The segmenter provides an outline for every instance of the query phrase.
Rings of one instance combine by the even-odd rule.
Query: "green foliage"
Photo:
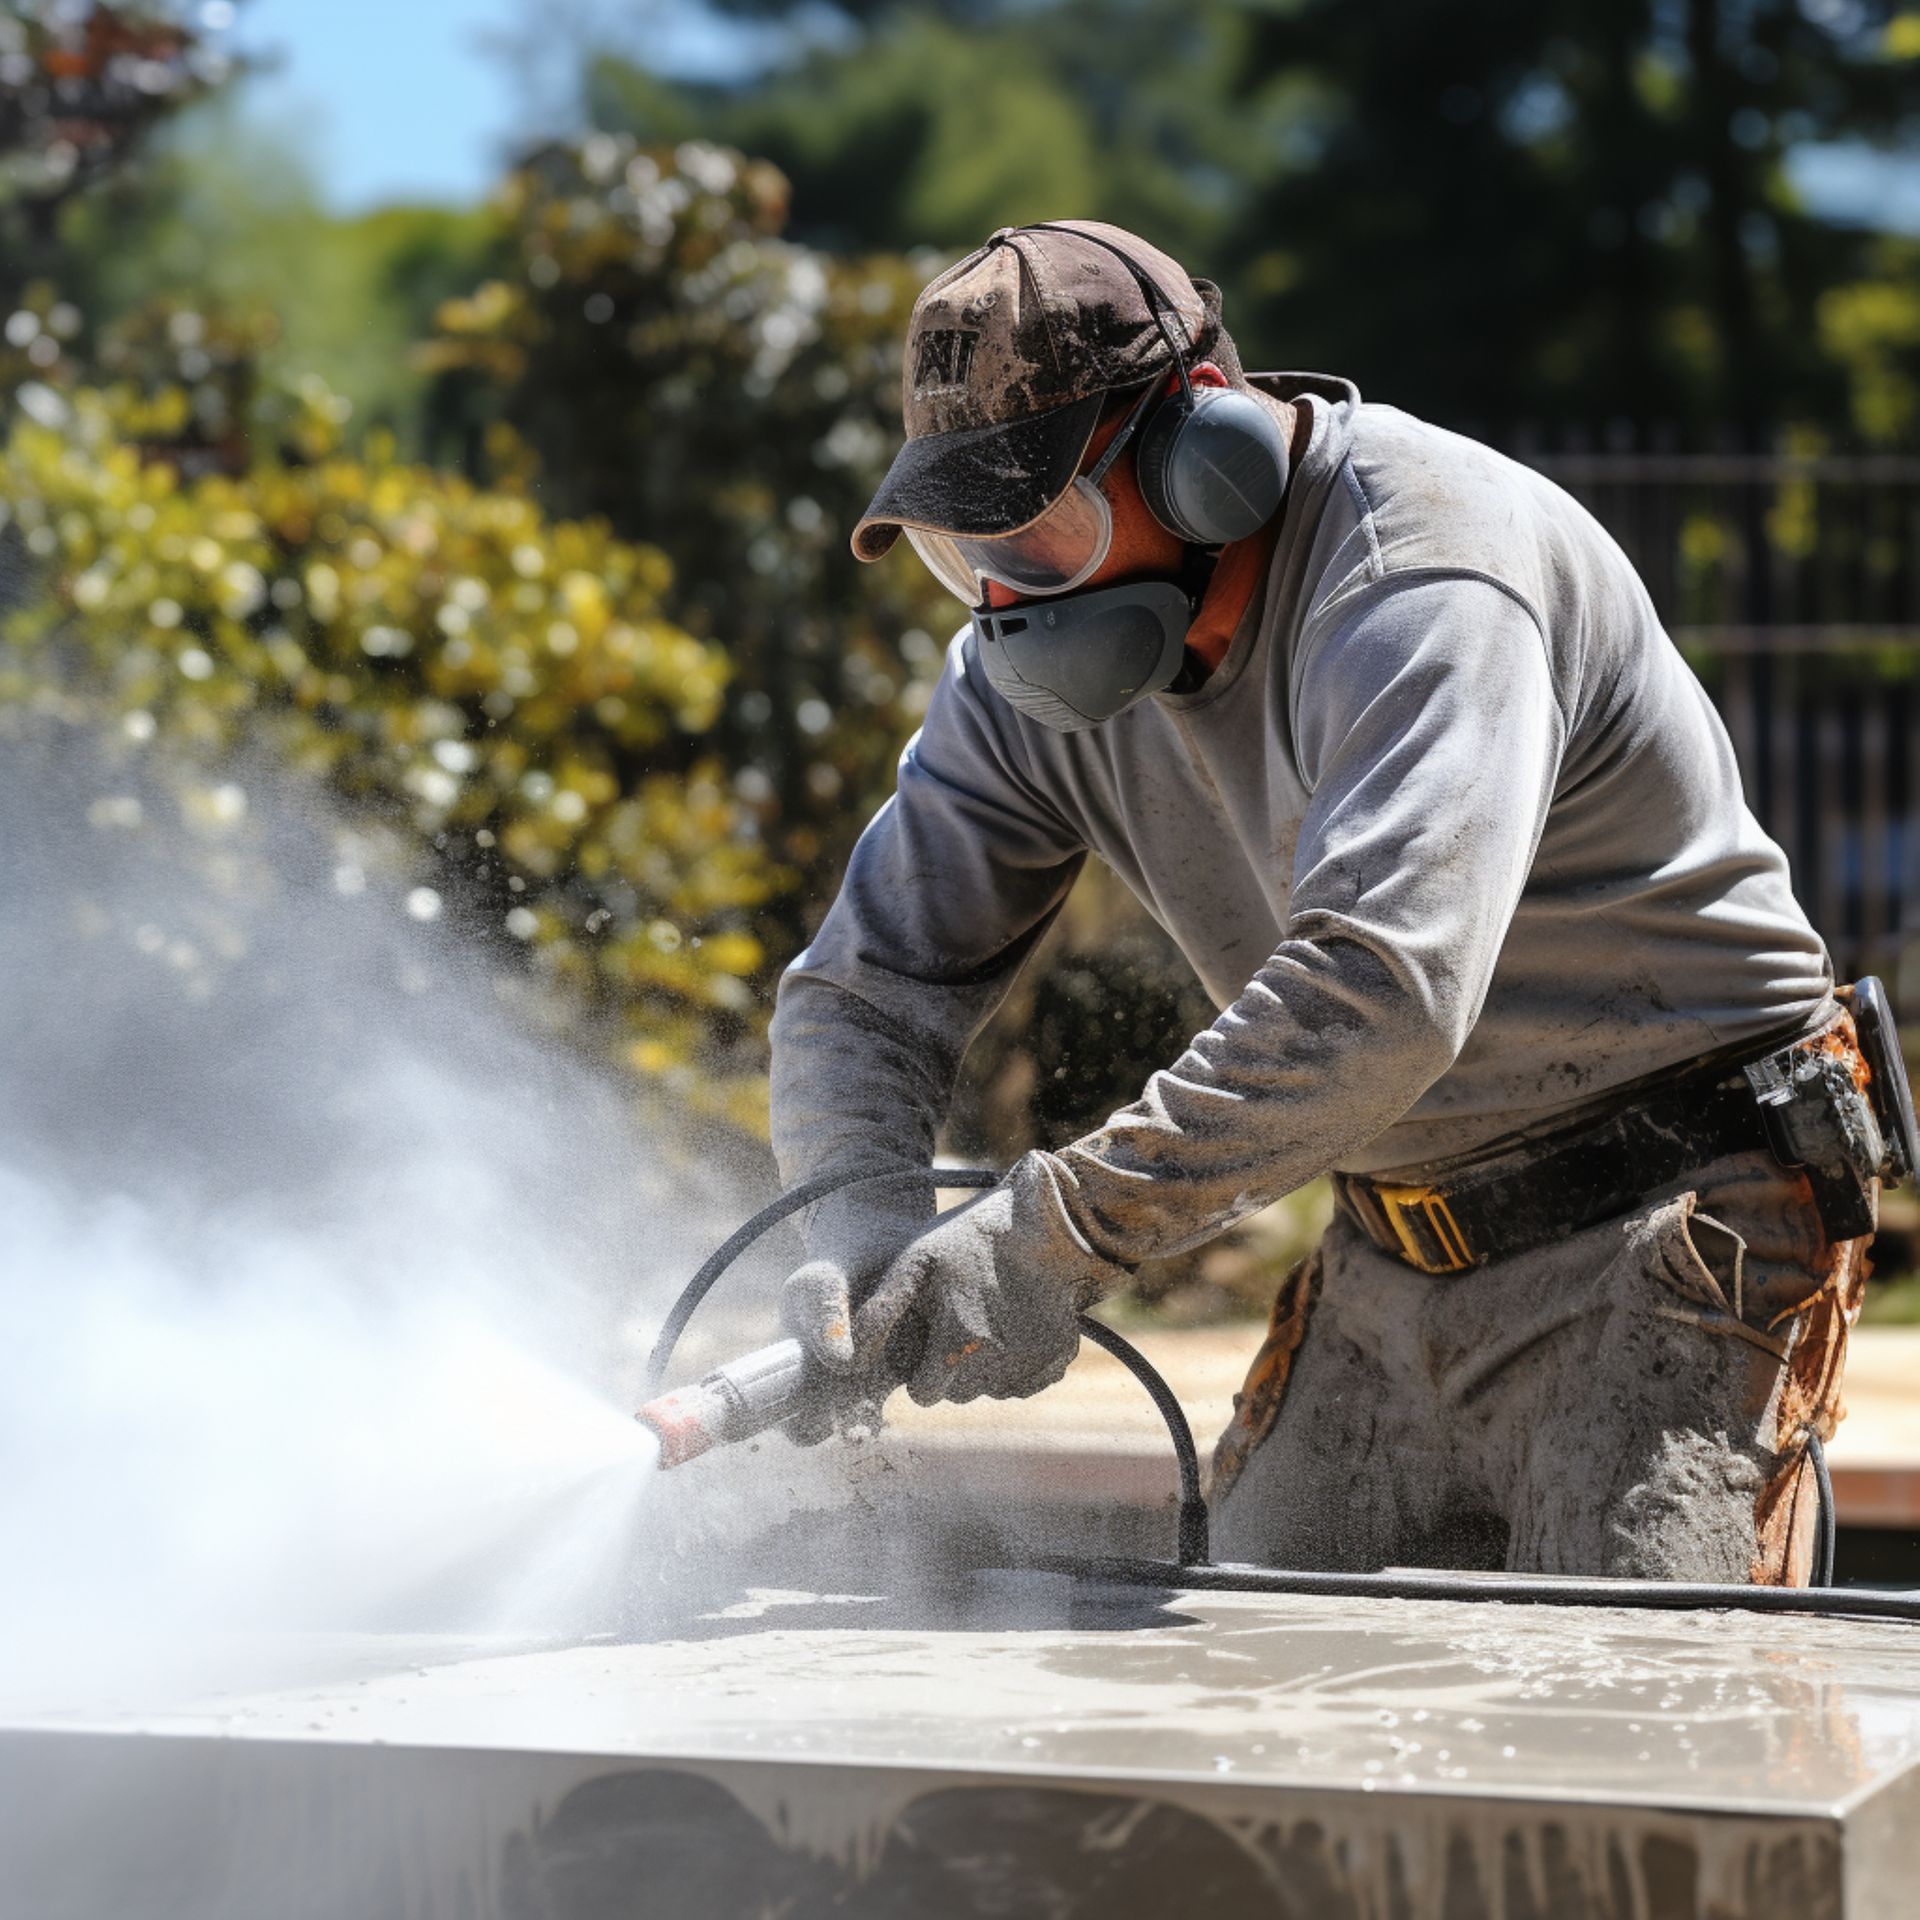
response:
[[[142,454],[115,426],[124,401],[82,389],[69,399],[34,385],[0,457],[0,525],[40,584],[4,621],[0,697],[82,699],[213,767],[259,751],[318,776],[371,817],[405,826],[420,844],[421,872],[505,948],[523,952],[590,1036],[618,1033],[631,1063],[748,1116],[758,1107],[751,1086],[689,1069],[695,1056],[751,1035],[767,956],[752,924],[785,883],[704,738],[720,711],[727,662],[660,612],[671,569],[658,551],[616,540],[599,522],[551,521],[525,496],[394,462],[385,450],[192,477]]]
[[[163,296],[152,297],[103,329],[89,329],[79,308],[40,282],[28,289],[0,332],[0,398],[15,398],[25,386],[49,388],[42,410],[66,390],[89,386],[117,431],[143,454],[187,474],[242,473],[259,458],[308,463],[339,450],[352,406],[312,373],[289,379],[269,370],[280,327],[268,309],[229,309]]]
[[[833,249],[966,249],[999,225],[1092,212],[1144,231],[1178,251],[1209,242],[1242,181],[1268,164],[1258,113],[1237,108],[1230,92],[1246,16],[1221,0],[1064,0],[1033,6],[985,3],[860,9],[865,27],[797,42],[791,62],[733,86],[673,85],[630,59],[604,53],[588,65],[585,106],[589,123],[659,142],[699,134],[768,157],[793,181],[795,236]]]
[[[1315,92],[1295,131],[1301,157],[1246,200],[1235,248],[1251,310],[1239,313],[1240,336],[1273,343],[1289,364],[1335,364],[1382,397],[1501,438],[1532,424],[1636,422],[1709,444],[1728,431],[1756,445],[1786,422],[1834,419],[1845,407],[1842,370],[1822,347],[1818,301],[1863,266],[1863,237],[1812,218],[1795,200],[1784,165],[1793,147],[1822,140],[1890,138],[1914,102],[1911,77],[1873,26],[1872,9],[1803,7],[1794,0],[1688,6],[1400,0],[1362,9],[1308,0],[1264,15],[1242,81],[1250,97],[1311,75]]]
[[[0,316],[0,396],[10,396],[21,384],[32,381],[66,383],[76,377],[76,350],[86,322],[80,309],[45,282],[35,282],[21,289],[10,312]]]
[[[1920,245],[1908,239],[1881,240],[1872,253],[1873,276],[1829,289],[1819,301],[1820,341],[1832,358],[1849,370],[1851,424],[1867,443],[1882,446],[1913,444],[1920,422]]]
[[[124,165],[178,108],[228,80],[232,62],[195,32],[184,7],[164,4],[76,5],[69,0],[0,0],[0,296],[45,265],[33,257],[51,241],[63,205]]]
[[[1877,435],[1898,415],[1904,318],[1887,287],[1905,272],[1896,249],[1876,255],[1872,235],[1814,217],[1795,196],[1787,161],[1796,150],[1834,141],[1898,146],[1920,101],[1920,14],[1774,0],[1657,6],[1650,0],[1386,0],[1367,8],[1326,0],[1267,6],[1178,0],[850,4],[791,22],[785,59],[728,86],[675,84],[610,51],[588,63],[585,108],[592,122],[654,138],[717,137],[774,160],[793,181],[795,235],[830,248],[966,247],[1004,223],[1071,210],[1132,226],[1219,281],[1249,365],[1320,366],[1353,375],[1367,392],[1496,439],[1631,425],[1674,444],[1760,443],[1785,426],[1855,417]],[[729,0],[728,10],[756,18],[781,12],[756,0]]]
[[[75,340],[82,363],[90,363],[93,336],[161,295],[206,314],[244,314],[259,331],[250,356],[263,374],[289,385],[318,374],[364,426],[387,425],[411,451],[418,423],[421,379],[409,355],[436,306],[482,274],[499,229],[487,209],[389,207],[349,220],[328,216],[313,178],[282,133],[247,118],[235,60],[195,34],[198,8],[0,0],[0,319],[22,307],[37,284],[82,317]]]
[[[783,239],[787,185],[776,169],[706,143],[647,149],[630,139],[596,135],[536,152],[509,178],[501,203],[516,269],[444,308],[424,361],[440,381],[432,402],[440,445],[485,472],[485,429],[504,424],[537,461],[540,492],[562,512],[602,514],[617,531],[655,541],[677,557],[669,604],[675,619],[721,646],[733,669],[732,699],[715,738],[780,857],[817,874],[836,870],[854,832],[890,784],[892,763],[937,671],[941,653],[929,637],[959,613],[908,556],[865,570],[847,552],[847,534],[897,444],[901,339],[912,300],[933,263],[889,257],[831,259]]]
[[[229,97],[196,108],[154,141],[138,168],[64,209],[54,278],[95,327],[110,326],[160,293],[207,313],[272,315],[255,351],[262,374],[290,383],[316,375],[349,405],[358,431],[384,425],[408,452],[418,451],[423,380],[410,355],[440,302],[469,287],[487,268],[499,229],[489,210],[392,206],[348,219],[327,214],[311,176],[273,133],[246,119],[243,99]]]

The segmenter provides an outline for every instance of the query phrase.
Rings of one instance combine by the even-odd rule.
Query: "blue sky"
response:
[[[330,208],[348,214],[393,201],[470,202],[488,190],[512,134],[526,128],[535,90],[528,75],[487,44],[488,35],[523,35],[540,16],[541,0],[252,0],[239,11],[238,45],[280,58],[279,71],[255,78],[247,88],[249,114],[294,142]],[[1920,160],[1846,147],[1801,151],[1792,168],[1796,185],[1815,208],[1841,218],[1870,218],[1901,231],[1920,232]],[[711,18],[695,0],[584,0],[584,8],[623,23],[630,41],[643,21],[650,58],[668,70],[712,75],[738,70],[754,54],[752,31]],[[569,0],[545,0],[561,20],[570,10]]]
[[[291,141],[311,167],[327,205],[346,214],[393,201],[471,202],[493,184],[505,144],[527,122],[528,78],[486,44],[489,35],[521,37],[538,17],[537,0],[252,0],[240,10],[233,44],[278,60],[278,70],[254,77],[246,87],[248,115]],[[598,9],[632,23],[654,16],[648,44],[663,65],[682,72],[722,72],[748,58],[749,38],[742,30],[704,18],[696,5],[634,3]]]

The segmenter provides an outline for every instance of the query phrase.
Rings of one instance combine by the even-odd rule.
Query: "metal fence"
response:
[[[1881,972],[1908,1022],[1920,1020],[1920,458],[1560,454],[1530,461],[1587,503],[1633,558],[1671,634],[1691,659],[1727,722],[1752,807],[1791,860],[1796,889],[1829,943],[1842,977]]]

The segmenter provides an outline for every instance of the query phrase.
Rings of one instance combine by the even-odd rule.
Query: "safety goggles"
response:
[[[1075,480],[1065,493],[1027,526],[1000,536],[968,536],[908,526],[904,529],[915,551],[940,583],[971,609],[985,601],[985,582],[992,581],[1023,598],[1065,594],[1081,586],[1096,573],[1112,549],[1112,510],[1102,489],[1104,479],[1135,432],[1160,388],[1152,381],[1094,466]]]

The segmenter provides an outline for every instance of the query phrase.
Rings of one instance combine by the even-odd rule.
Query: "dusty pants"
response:
[[[1758,1152],[1731,1155],[1631,1212],[1557,1243],[1453,1276],[1424,1276],[1377,1250],[1343,1217],[1281,1288],[1268,1334],[1214,1460],[1215,1549],[1221,1558],[1296,1568],[1363,1570],[1409,1564],[1713,1581],[1805,1583],[1811,1570],[1816,1506],[1806,1435],[1828,1436],[1838,1420],[1846,1339],[1865,1285],[1867,1239],[1828,1243],[1803,1180]]]

